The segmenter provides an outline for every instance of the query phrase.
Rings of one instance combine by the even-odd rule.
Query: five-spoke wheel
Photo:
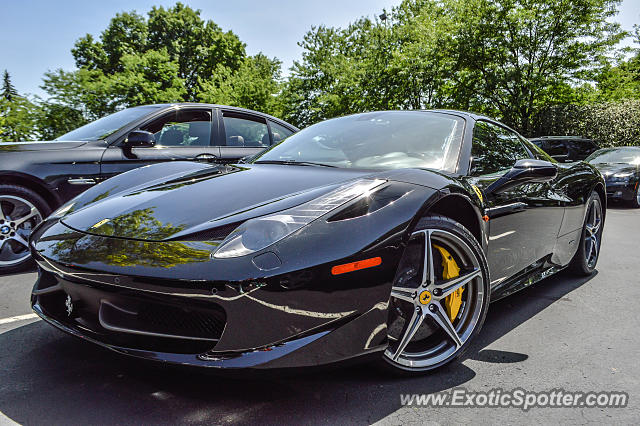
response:
[[[585,226],[584,250],[586,263],[590,268],[594,268],[598,259],[600,244],[600,228],[602,224],[602,207],[599,198],[592,198],[588,208]]]
[[[591,274],[596,267],[599,256],[604,220],[603,204],[598,193],[594,191],[588,199],[585,219],[580,239],[580,243],[574,256],[569,266],[569,270],[575,274],[581,276],[586,276]]]
[[[423,219],[412,235],[401,262],[391,293],[388,333],[390,344],[384,355],[386,361],[394,367],[407,371],[419,371],[430,370],[458,358],[467,343],[482,326],[488,303],[488,276],[484,255],[474,237],[461,225],[447,218],[435,216]]]

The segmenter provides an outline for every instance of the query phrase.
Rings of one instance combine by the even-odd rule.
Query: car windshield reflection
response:
[[[328,120],[309,127],[293,135],[251,161],[257,164],[263,163],[293,165],[309,165],[364,169],[426,168],[440,170],[450,170],[449,157],[457,154],[461,142],[464,125],[464,120],[454,115],[435,112],[395,111],[386,111],[360,114]]]

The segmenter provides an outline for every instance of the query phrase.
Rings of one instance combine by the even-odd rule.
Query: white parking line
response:
[[[0,325],[16,322],[21,321],[37,318],[39,317],[34,313],[30,313],[32,314],[28,314],[22,315],[9,317],[0,319]]]

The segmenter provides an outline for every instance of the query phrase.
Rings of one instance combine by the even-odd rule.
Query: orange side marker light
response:
[[[355,271],[368,268],[377,266],[381,264],[381,257],[376,257],[363,260],[340,265],[334,266],[331,270],[332,275],[337,275]]]
[[[490,218],[489,217],[488,215],[485,215],[481,218],[486,222],[488,222]]]

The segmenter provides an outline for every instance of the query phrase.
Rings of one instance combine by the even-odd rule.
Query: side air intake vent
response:
[[[244,222],[240,221],[209,229],[182,236],[178,238],[173,238],[168,240],[193,241],[218,241],[223,240],[241,224]]]

